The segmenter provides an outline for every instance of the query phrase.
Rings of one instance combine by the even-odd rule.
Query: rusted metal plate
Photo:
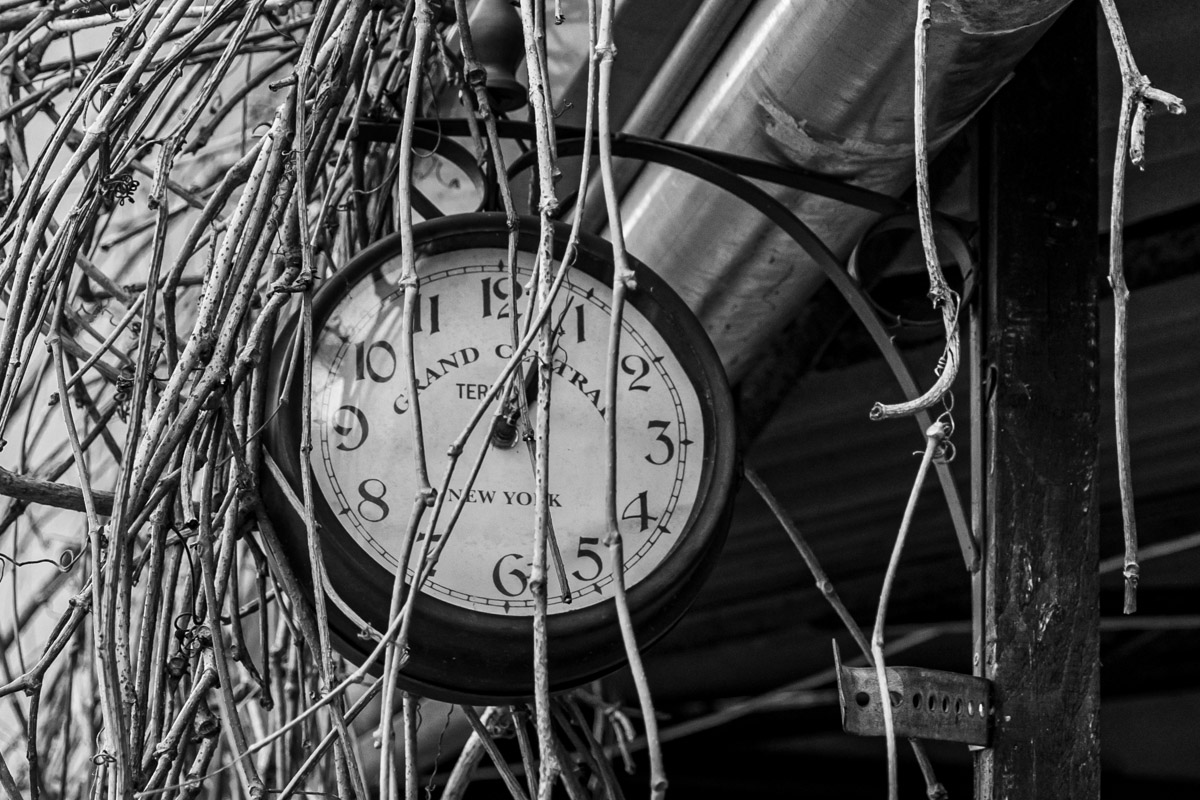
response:
[[[886,675],[891,702],[894,729],[896,736],[956,742],[986,747],[990,742],[992,707],[992,684],[986,679],[957,673],[913,667],[886,667]],[[848,733],[861,736],[881,736],[885,734],[884,719],[876,671],[873,667],[849,667],[842,665],[836,641],[834,647],[843,729]]]

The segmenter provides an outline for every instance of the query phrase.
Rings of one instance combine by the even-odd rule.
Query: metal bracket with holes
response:
[[[897,736],[955,742],[984,747],[989,746],[992,726],[992,683],[987,679],[951,672],[914,667],[886,667],[885,671],[891,703],[894,730]],[[834,651],[843,728],[848,733],[861,736],[885,736],[884,717],[876,671],[873,667],[850,667],[843,665],[838,647],[834,641]]]

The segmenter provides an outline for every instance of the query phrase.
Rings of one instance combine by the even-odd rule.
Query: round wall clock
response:
[[[293,494],[299,495],[301,469],[311,469],[321,547],[327,568],[330,622],[342,653],[354,661],[372,650],[371,633],[386,630],[390,593],[416,489],[410,413],[403,366],[399,236],[373,244],[325,283],[314,299],[313,449],[305,464],[300,459],[300,381],[293,379],[266,440]],[[723,369],[700,324],[673,291],[646,267],[636,263],[638,290],[629,293],[624,315],[618,390],[618,497],[629,601],[639,642],[643,647],[665,633],[685,611],[716,558],[728,527],[737,464],[733,406]],[[530,380],[503,399],[513,410],[493,423],[490,412],[468,440],[432,541],[442,553],[416,601],[402,680],[407,688],[427,696],[468,702],[512,700],[532,694],[532,596],[529,588],[535,483],[532,452],[514,397],[522,390],[532,402],[537,381]],[[565,689],[600,676],[624,664],[605,538],[605,418],[612,408],[604,387],[613,270],[609,243],[584,236],[575,263],[551,310],[555,334],[552,370],[549,500],[551,524],[562,562],[548,571],[550,678],[553,689]],[[509,280],[506,225],[502,214],[469,214],[426,222],[415,228],[420,295],[413,326],[418,386],[431,479],[437,486],[448,445],[458,436],[513,352],[512,313],[524,322],[530,306],[525,292],[536,253],[537,219],[523,220],[515,286]],[[264,486],[289,556],[301,579],[310,576],[305,530],[279,487],[267,479]],[[486,439],[491,440],[474,483],[467,485],[470,465]],[[556,229],[556,260],[563,256],[568,230]],[[461,507],[460,517],[443,544],[444,523]],[[276,398],[286,365],[275,364]],[[537,354],[530,352],[524,366],[531,377]],[[277,352],[286,352],[291,334],[285,330]],[[411,583],[417,548],[405,574]]]

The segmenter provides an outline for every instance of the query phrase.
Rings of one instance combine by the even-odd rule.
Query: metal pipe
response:
[[[668,56],[648,83],[629,116],[621,126],[622,132],[651,138],[662,138],[751,4],[751,0],[703,0]],[[607,225],[607,215],[601,182],[595,179],[587,189],[585,227],[596,233]],[[634,160],[618,160],[614,165],[613,172],[618,194],[624,194],[637,177],[643,165]]]
[[[884,0],[756,0],[667,134],[667,139],[800,166],[894,195],[913,182],[912,111],[912,44],[915,15],[913,4]],[[784,326],[824,280],[816,266],[786,237],[756,211],[694,179],[656,166],[642,172],[621,204],[628,250],[673,284],[704,323],[733,381],[742,376],[760,347]],[[928,127],[931,153],[950,140],[981,107],[1070,0],[948,0],[935,4],[928,53]],[[848,252],[876,215],[784,188],[774,191],[840,256]]]
[[[648,137],[661,137],[702,78],[704,72],[718,54],[730,34],[751,4],[751,0],[703,0],[673,49],[656,74],[623,126],[625,132]]]

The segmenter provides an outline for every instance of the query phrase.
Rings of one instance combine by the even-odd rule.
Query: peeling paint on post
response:
[[[993,379],[987,404],[984,502],[987,540],[982,596],[983,674],[995,682],[996,728],[992,748],[977,754],[976,798],[1099,798],[1100,776],[1098,725],[1099,697],[1098,519],[1095,498],[1098,409],[1097,296],[1096,19],[1093,3],[1075,2],[1031,53],[993,104],[984,124],[982,178],[989,294],[984,301],[986,356]]]

